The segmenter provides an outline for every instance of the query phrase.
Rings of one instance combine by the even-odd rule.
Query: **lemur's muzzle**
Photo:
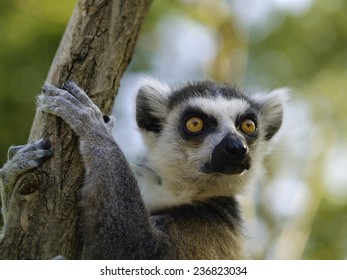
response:
[[[246,170],[250,169],[250,160],[249,150],[247,145],[243,139],[233,134],[229,134],[224,137],[218,145],[216,145],[212,152],[211,161],[203,166],[202,170],[206,173],[239,174]]]

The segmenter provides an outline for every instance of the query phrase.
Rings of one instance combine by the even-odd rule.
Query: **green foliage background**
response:
[[[294,89],[293,104],[305,104],[308,108],[303,120],[294,119],[294,127],[299,128],[306,122],[307,131],[301,131],[300,138],[295,139],[299,145],[302,140],[308,142],[298,157],[299,171],[286,176],[300,177],[304,181],[306,195],[299,193],[307,207],[296,216],[284,217],[268,208],[266,201],[269,189],[262,187],[254,199],[256,206],[251,210],[253,217],[261,222],[265,234],[266,246],[255,252],[257,258],[341,259],[347,258],[347,179],[336,171],[347,167],[346,137],[347,125],[346,97],[347,79],[347,1],[339,0],[326,1],[320,0],[314,1],[308,10],[300,13],[292,13],[279,9],[272,14],[272,26],[265,32],[260,25],[254,25],[247,28],[240,28],[229,4],[225,0],[166,1],[154,0],[153,6],[145,22],[132,64],[129,71],[151,71],[151,59],[157,51],[157,43],[160,39],[155,31],[162,19],[168,16],[177,16],[190,19],[213,30],[218,47],[217,53],[206,71],[205,75],[217,80],[236,81],[243,86],[263,88],[271,88],[289,86]],[[7,148],[11,145],[26,143],[35,111],[35,96],[39,93],[58,45],[76,1],[67,0],[55,1],[25,0],[0,1],[0,4],[0,159],[1,163],[5,161]],[[276,161],[269,164],[269,177],[277,173]],[[290,152],[280,156],[289,162]],[[235,54],[241,50],[243,55],[235,61]],[[330,192],[335,188],[337,183],[339,187],[339,192]],[[296,163],[288,168],[297,168]]]
[[[1,137],[0,146],[0,158],[1,162],[5,161],[7,148],[11,145],[25,143],[28,136],[35,111],[35,96],[39,93],[62,35],[74,6],[76,1],[63,0],[61,1],[44,1],[27,0],[23,1],[0,1],[0,34],[1,38],[0,53],[0,133]]]

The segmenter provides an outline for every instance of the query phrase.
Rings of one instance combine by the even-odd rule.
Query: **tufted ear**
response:
[[[148,132],[160,133],[164,121],[167,115],[167,109],[168,97],[170,94],[171,90],[167,84],[160,83],[160,82],[152,78],[147,77],[142,80],[141,86],[138,92],[136,100],[136,119],[138,127],[143,131]]]
[[[260,111],[265,132],[265,139],[269,140],[277,133],[280,128],[282,124],[283,119],[284,107],[288,99],[290,90],[287,88],[280,88],[265,94],[260,94],[255,96],[256,101],[260,107]]]

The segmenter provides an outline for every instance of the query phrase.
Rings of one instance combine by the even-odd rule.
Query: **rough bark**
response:
[[[49,259],[57,255],[62,255],[68,259],[79,259],[83,243],[78,232],[78,191],[83,181],[83,168],[78,151],[78,139],[65,123],[60,119],[37,111],[31,130],[29,141],[48,137],[52,143],[54,156],[38,170],[22,176],[17,181],[12,195],[11,208],[11,216],[16,218],[7,229],[0,243],[0,259]],[[109,114],[111,110],[120,79],[131,58],[139,30],[144,17],[152,0],[80,0],[74,11],[48,74],[47,81],[58,86],[67,80],[73,80],[88,93],[105,114]]]

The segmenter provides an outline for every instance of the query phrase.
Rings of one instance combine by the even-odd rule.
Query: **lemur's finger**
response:
[[[73,82],[74,81],[68,80],[63,85],[63,89],[67,90],[69,92],[77,99],[83,104],[86,106],[90,106],[90,107],[94,106],[94,105],[86,93]]]
[[[12,159],[15,154],[20,150],[26,146],[27,145],[20,145],[16,146],[12,146],[8,149],[7,156],[8,160]]]
[[[11,177],[13,178],[33,169],[41,166],[46,160],[50,158],[53,154],[51,150],[47,150],[37,149],[39,150],[34,150],[23,153],[19,153],[15,155],[13,159],[5,164],[3,168],[4,172],[3,173],[5,177],[4,179],[5,181],[8,180],[6,177]]]
[[[8,151],[10,158],[11,158],[17,154],[19,153],[23,153],[35,150],[41,149],[45,150],[49,150],[51,147],[51,143],[49,139],[41,139],[24,145],[16,146],[11,146]]]
[[[84,126],[88,120],[89,116],[88,114],[90,111],[82,109],[72,103],[68,100],[62,97],[58,96],[50,96],[40,95],[37,99],[37,105],[38,109],[44,112],[49,113],[61,118],[77,133],[79,129],[83,128],[83,124]]]
[[[29,170],[33,168],[39,167],[41,165],[54,154],[51,150],[42,149],[38,149],[36,150],[28,151],[28,152],[21,154],[20,161],[18,161],[16,165],[23,169]]]
[[[48,96],[60,96],[66,99],[72,103],[76,106],[81,108],[81,102],[77,99],[75,98],[73,94],[66,90],[58,88],[48,83],[45,83],[42,90],[42,94]]]
[[[79,108],[73,103],[69,100],[63,97],[59,96],[54,96],[38,95],[36,103],[37,103],[37,107],[42,111],[53,114],[64,119],[65,115],[67,115],[66,112],[70,112],[71,115],[74,115],[74,112],[78,111]]]
[[[39,162],[42,159],[46,159],[51,156],[51,150],[50,152],[51,144],[51,143],[49,139],[40,139],[40,140],[24,145],[20,146],[10,147],[10,150],[15,148],[16,152],[13,157],[16,157],[23,158],[23,155],[25,155],[24,158],[30,159],[34,158],[38,158]],[[18,149],[17,148],[17,147],[22,147]]]
[[[9,153],[13,154],[11,159],[4,165],[2,174],[4,174],[4,180],[9,180],[9,178],[14,178],[32,169],[36,168],[40,166],[49,158],[53,155],[51,149],[51,142],[47,139],[42,139],[25,145],[19,146],[15,146],[10,148]]]

